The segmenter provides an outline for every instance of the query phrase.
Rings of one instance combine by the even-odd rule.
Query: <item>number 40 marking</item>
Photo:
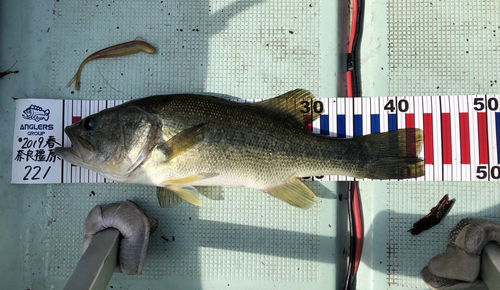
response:
[[[394,100],[395,99],[392,99],[388,101],[384,107],[384,109],[390,111],[391,113],[398,109],[401,112],[407,112],[409,108],[409,103],[406,99],[402,99],[397,102],[397,108],[396,107]]]

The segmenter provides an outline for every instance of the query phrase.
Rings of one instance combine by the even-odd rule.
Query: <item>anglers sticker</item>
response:
[[[19,99],[16,104],[16,114],[13,146],[12,183],[61,183],[61,174],[62,160],[54,155],[54,149],[62,145],[63,127],[62,120],[63,112],[62,108],[63,100],[27,99]]]
[[[34,120],[38,122],[42,120],[49,121],[50,111],[49,109],[43,110],[43,108],[32,104],[32,105],[23,111],[22,117],[25,119],[30,120]]]

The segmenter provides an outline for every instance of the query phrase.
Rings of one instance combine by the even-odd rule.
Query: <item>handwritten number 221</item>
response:
[[[28,171],[24,177],[23,180],[29,180],[29,179],[34,180],[38,180],[41,178],[37,176],[40,172],[42,168],[39,166],[35,166],[33,167],[29,165],[24,168],[28,170]],[[47,175],[51,168],[51,166],[49,166],[42,178],[43,179],[45,179]],[[29,177],[32,171],[34,171],[33,177],[32,175],[30,179]]]

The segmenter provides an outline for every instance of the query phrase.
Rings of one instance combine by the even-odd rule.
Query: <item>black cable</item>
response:
[[[352,0],[357,2],[357,8],[356,15],[352,15],[356,18],[355,32],[352,41],[352,48],[348,55],[347,60],[347,71],[351,71],[352,75],[352,97],[360,97],[362,92],[361,91],[359,70],[359,66],[360,62],[359,57],[359,53],[361,41],[363,23],[364,17],[364,4],[363,0]]]
[[[346,276],[344,283],[343,289],[346,290],[352,289],[351,288],[354,276],[354,263],[356,251],[356,236],[355,238],[356,226],[354,216],[353,206],[354,188],[354,180],[348,183],[347,203],[348,205],[348,211],[350,230],[350,240],[349,261]]]
[[[347,58],[347,75],[350,71],[350,83],[347,84],[348,88],[348,97],[361,97],[361,89],[359,71],[359,58],[360,42],[362,34],[364,7],[363,0],[352,0],[355,1],[355,6],[352,17],[355,17],[355,26],[350,45],[349,52]],[[350,290],[353,285],[354,278],[356,273],[355,264],[357,250],[358,238],[356,235],[356,231],[357,227],[362,227],[362,220],[356,221],[354,214],[354,195],[356,194],[354,181],[350,181],[348,187],[348,192],[347,196],[350,231],[350,244],[349,259],[346,276],[343,288],[345,290]],[[360,211],[360,202],[358,197],[358,204],[359,208],[356,210]]]

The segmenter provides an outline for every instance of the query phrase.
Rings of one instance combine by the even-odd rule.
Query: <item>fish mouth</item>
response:
[[[84,164],[82,159],[78,153],[78,152],[74,150],[74,147],[56,147],[54,150],[55,155],[72,164],[80,166]]]
[[[65,130],[65,132],[71,141],[72,147],[57,147],[54,151],[57,156],[71,163],[76,165],[80,165],[88,163],[92,160],[93,154],[95,147],[91,142],[84,138],[80,136],[75,136],[71,134],[69,130]]]

